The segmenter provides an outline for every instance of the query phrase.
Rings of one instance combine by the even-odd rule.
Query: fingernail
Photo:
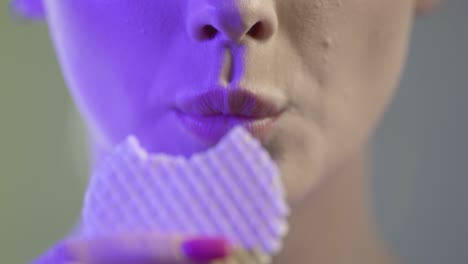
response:
[[[225,239],[219,238],[201,238],[197,239],[192,239],[187,241],[182,244],[182,250],[186,257],[191,260],[197,262],[205,262],[220,259],[226,258],[230,252],[230,248],[229,244]]]

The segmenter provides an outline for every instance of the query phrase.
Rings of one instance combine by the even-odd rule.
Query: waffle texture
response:
[[[199,236],[222,236],[229,240],[239,251],[229,263],[268,263],[271,257],[281,249],[282,241],[288,230],[287,219],[289,211],[286,201],[286,194],[281,181],[279,169],[258,141],[242,128],[233,128],[215,147],[203,153],[195,154],[188,159],[180,156],[171,156],[163,154],[150,154],[145,151],[134,136],[130,136],[121,144],[114,151],[93,174],[84,201],[80,236],[89,237],[120,232],[157,231]]]

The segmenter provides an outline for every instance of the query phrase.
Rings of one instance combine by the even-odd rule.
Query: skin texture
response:
[[[347,263],[318,256],[322,254],[341,255],[331,250],[334,238],[342,248],[354,242],[352,238],[362,237],[359,241],[371,246],[375,240],[368,214],[366,190],[367,144],[398,85],[405,58],[412,22],[416,13],[425,13],[439,3],[433,0],[222,0],[60,0],[18,0],[18,13],[46,17],[66,80],[77,106],[88,124],[96,161],[130,133],[135,134],[149,151],[186,155],[205,150],[213,145],[199,140],[182,128],[174,113],[174,105],[181,94],[194,93],[213,87],[224,89],[243,89],[273,98],[286,106],[271,132],[261,140],[280,167],[292,206],[299,208],[292,219],[292,234],[278,263],[285,263],[292,255],[299,255],[306,259],[319,259],[318,263]],[[308,240],[320,253],[297,251]],[[349,207],[358,209],[349,212],[341,207],[339,195],[349,199]],[[213,39],[203,28],[208,25],[218,33]],[[352,226],[337,222],[338,217],[354,221]],[[315,220],[317,228],[309,228],[304,220]],[[326,232],[338,228],[345,231],[340,234]],[[344,184],[356,185],[354,189],[340,188]],[[330,241],[320,241],[317,236],[328,236]],[[318,231],[301,234],[305,229]],[[342,257],[351,253],[340,250]],[[336,204],[336,211],[326,208]],[[371,261],[383,260],[376,257]]]
[[[281,167],[292,202],[301,199],[327,175],[332,174],[368,140],[397,86],[405,54],[415,3],[407,0],[387,1],[290,0],[286,1],[244,1],[186,0],[176,1],[132,0],[100,1],[46,0],[44,8],[58,55],[71,92],[90,129],[96,151],[102,155],[129,134],[135,134],[149,151],[187,155],[208,149],[211,145],[199,141],[181,128],[172,110],[180,94],[201,91],[219,84],[224,89],[244,89],[276,98],[286,103],[287,109],[280,117],[273,132],[263,139],[264,145]],[[211,25],[220,32],[214,40],[198,35],[203,25]],[[255,23],[263,23],[266,32],[255,36],[246,34]]]
[[[296,0],[292,1],[188,1],[91,1],[51,1],[45,1],[48,21],[67,82],[78,106],[88,123],[97,148],[103,153],[132,133],[141,139],[144,147],[153,152],[188,155],[211,147],[195,139],[180,128],[171,108],[180,94],[203,89],[216,85],[237,85],[259,93],[275,94],[286,99],[289,109],[279,118],[275,131],[263,142],[282,168],[291,198],[301,197],[322,177],[341,164],[366,140],[392,94],[400,73],[412,12],[411,1],[356,1],[341,3],[335,0],[325,1]],[[239,41],[228,33],[241,34],[258,21],[275,28],[264,40],[246,35]],[[205,24],[213,24],[224,37],[211,40],[197,39],[195,31]],[[234,79],[228,79],[222,67],[229,67],[236,72]],[[232,53],[232,61],[225,53]]]

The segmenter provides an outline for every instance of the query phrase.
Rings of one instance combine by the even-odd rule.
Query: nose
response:
[[[272,37],[275,33],[277,29],[277,17],[271,0],[216,0],[212,1],[208,0],[203,1],[197,0],[192,0],[188,9],[187,30],[189,34],[194,40],[202,42],[220,38],[226,41],[238,43],[243,41],[247,38],[259,41],[266,40]]]

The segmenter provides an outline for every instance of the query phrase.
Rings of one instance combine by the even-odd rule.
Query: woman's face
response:
[[[149,151],[185,155],[204,150],[213,145],[233,125],[243,125],[259,138],[280,166],[291,199],[298,199],[315,186],[317,181],[331,174],[365,145],[396,88],[403,63],[411,24],[416,2],[406,0],[135,0],[44,0],[44,8],[61,65],[73,96],[88,124],[93,136],[104,149],[121,141],[129,134],[135,134]]]

